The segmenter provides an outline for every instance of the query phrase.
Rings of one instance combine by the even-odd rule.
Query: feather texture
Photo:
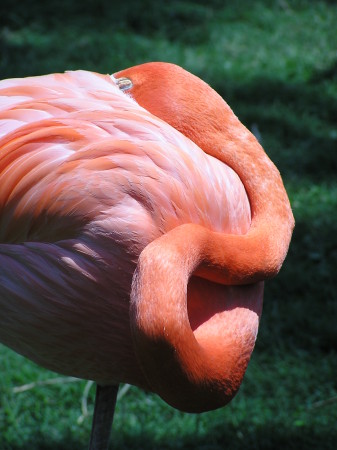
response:
[[[39,77],[1,81],[0,86],[0,187],[0,332],[2,342],[44,366],[63,373],[105,382],[125,381],[147,387],[147,383],[135,359],[129,327],[129,299],[132,277],[139,254],[153,240],[184,223],[195,223],[215,231],[241,234],[248,230],[250,223],[250,209],[245,189],[234,171],[213,157],[208,155],[174,128],[148,112],[118,89],[112,77],[81,71]]]

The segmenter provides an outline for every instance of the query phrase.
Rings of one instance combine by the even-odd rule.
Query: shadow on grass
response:
[[[303,83],[286,83],[272,79],[260,78],[246,84],[238,83],[232,80],[221,81],[215,80],[210,82],[213,86],[231,106],[242,122],[250,129],[253,124],[257,124],[262,135],[262,143],[271,157],[282,172],[286,175],[296,176],[298,180],[302,177],[309,178],[313,181],[323,181],[336,180],[337,164],[336,150],[337,142],[337,102],[326,93],[322,85],[311,82]],[[326,72],[330,77],[336,68],[332,67]],[[324,79],[325,75],[316,74]]]
[[[155,442],[150,434],[145,433],[140,435],[117,434],[113,432],[110,446],[111,450],[119,449],[140,450],[175,450],[179,449],[190,450],[220,450],[224,449],[239,450],[276,450],[280,449],[295,450],[302,448],[308,450],[334,450],[337,437],[337,431],[332,428],[328,429],[322,434],[302,426],[287,430],[276,425],[268,426],[262,426],[252,433],[243,428],[238,429],[224,425],[222,430],[211,428],[207,435],[201,436],[188,436],[175,439],[169,438]],[[11,446],[10,450],[72,450],[87,449],[87,444],[79,443],[74,436],[69,436],[61,442],[40,439],[17,446]],[[2,450],[8,450],[4,446]]]
[[[194,436],[183,437],[178,439],[162,439],[162,441],[154,442],[152,436],[145,434],[134,436],[128,435],[118,436],[113,433],[109,449],[150,450],[174,450],[178,449],[187,450],[220,450],[224,449],[237,450],[276,450],[280,449],[295,450],[302,448],[308,450],[334,450],[337,437],[337,431],[333,429],[322,434],[304,427],[298,427],[297,429],[287,430],[276,428],[261,427],[257,432],[250,433],[242,429],[229,428],[224,425],[224,430],[220,433],[215,430],[213,435],[212,432],[202,437]],[[32,443],[28,443],[23,446],[11,447],[11,450],[51,450],[83,450],[87,448],[86,444],[80,445],[73,436],[60,442],[52,442],[44,443],[41,441]]]
[[[266,282],[264,307],[260,329],[256,348],[262,352],[267,352],[274,348],[292,349],[296,348],[322,355],[337,351],[337,329],[336,325],[337,305],[335,294],[335,272],[333,268],[337,267],[337,223],[336,218],[337,210],[333,215],[330,204],[325,208],[319,207],[316,218],[313,210],[310,217],[297,216],[295,229],[289,252],[280,274],[274,279]]]
[[[222,2],[212,0],[205,5],[204,2],[194,0],[181,2],[177,0],[169,2],[160,2],[152,0],[118,2],[112,3],[107,0],[83,0],[79,2],[71,2],[64,0],[50,0],[46,3],[39,0],[25,0],[25,8],[12,8],[12,0],[2,0],[0,8],[0,26],[9,27],[15,29],[20,27],[29,26],[58,30],[62,32],[64,26],[85,30],[86,26],[99,31],[108,26],[116,30],[125,30],[141,35],[165,36],[170,41],[184,41],[188,43],[202,42],[205,38],[204,30],[208,21],[214,17],[216,9],[224,7]]]

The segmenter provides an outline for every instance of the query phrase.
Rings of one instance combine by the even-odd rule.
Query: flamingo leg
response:
[[[89,448],[89,450],[108,450],[109,440],[113,419],[119,385],[103,386],[97,384],[93,422],[92,427]]]

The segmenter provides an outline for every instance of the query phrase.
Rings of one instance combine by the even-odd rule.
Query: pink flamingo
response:
[[[238,390],[254,346],[262,307],[263,281],[277,274],[287,253],[294,223],[290,205],[279,173],[252,134],[240,123],[224,100],[203,81],[175,65],[164,63],[149,63],[125,70],[112,76],[82,71],[2,81],[0,87],[0,338],[4,344],[46,368],[65,374],[96,381],[98,386],[90,449],[107,449],[118,383],[126,382],[157,393],[170,405],[184,411],[201,412],[221,407],[231,400]]]

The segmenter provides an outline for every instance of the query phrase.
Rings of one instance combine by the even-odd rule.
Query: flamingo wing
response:
[[[129,322],[129,301],[132,279],[140,253],[152,242],[183,224],[196,224],[219,233],[245,234],[250,226],[251,215],[249,203],[244,187],[236,173],[222,162],[206,154],[186,137],[165,122],[151,114],[118,89],[113,77],[81,71],[16,80],[5,80],[0,83],[0,275],[1,341],[18,352],[53,370],[106,383],[125,381],[160,392],[144,373],[143,366],[136,357]],[[229,334],[234,299],[242,292],[253,295],[252,319],[256,325],[251,336],[255,339],[262,296],[261,287],[234,289],[195,280],[189,284],[188,300],[190,319],[196,336],[205,342],[207,333],[225,337]],[[202,310],[202,296],[208,306]],[[182,401],[177,407],[187,408]],[[221,313],[224,320],[219,328]]]

